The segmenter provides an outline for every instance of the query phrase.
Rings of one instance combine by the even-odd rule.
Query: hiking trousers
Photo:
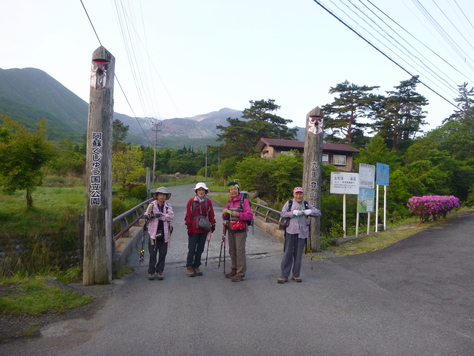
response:
[[[163,272],[165,265],[165,260],[167,253],[168,247],[168,243],[165,243],[163,238],[156,240],[154,245],[151,245],[151,238],[148,238],[148,249],[150,257],[148,269],[148,273]],[[158,256],[158,261],[156,260]]]
[[[305,246],[306,239],[300,239],[298,234],[288,234],[285,232],[284,246],[284,250],[281,265],[281,277],[289,277],[292,269],[293,276],[300,277],[301,268],[302,262],[302,258]]]
[[[201,257],[204,250],[207,236],[207,232],[203,233],[193,233],[188,239],[188,250],[186,267],[191,266],[198,269],[201,264]]]
[[[246,246],[247,230],[239,230],[233,231],[229,229],[228,232],[228,236],[229,254],[231,258],[231,268],[235,268],[237,273],[241,275],[245,275],[246,271]]]

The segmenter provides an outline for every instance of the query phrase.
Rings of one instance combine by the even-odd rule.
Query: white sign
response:
[[[331,172],[330,193],[333,194],[346,194],[359,195],[359,173],[337,172]]]
[[[372,165],[360,163],[359,166],[359,188],[374,189],[375,187],[375,165]]]

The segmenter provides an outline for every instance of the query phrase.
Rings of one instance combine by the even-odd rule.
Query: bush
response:
[[[460,207],[459,199],[453,196],[428,196],[418,197],[416,196],[409,199],[409,201],[407,205],[411,213],[419,217],[421,222],[425,222],[432,218],[432,220],[436,220],[441,217],[446,217],[446,214],[452,210],[456,209]]]
[[[147,191],[146,186],[142,185],[141,185],[133,187],[130,191],[130,197],[143,201],[147,199]]]

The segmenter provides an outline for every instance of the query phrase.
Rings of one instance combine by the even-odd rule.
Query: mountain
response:
[[[36,121],[45,117],[48,121],[48,138],[52,140],[70,139],[74,142],[80,142],[87,130],[88,110],[88,103],[80,98],[42,70],[32,68],[14,69],[0,69],[0,113],[11,117],[26,126],[31,128],[36,127]],[[226,108],[216,111],[192,117],[167,119],[161,122],[158,133],[152,130],[157,122],[152,122],[147,118],[136,118],[114,112],[114,119],[118,119],[130,128],[127,141],[137,145],[153,146],[156,138],[158,147],[180,148],[184,146],[199,149],[205,149],[206,145],[220,145],[217,141],[217,125],[227,126],[227,118],[241,118],[242,111]],[[298,140],[304,140],[304,128],[299,128]]]

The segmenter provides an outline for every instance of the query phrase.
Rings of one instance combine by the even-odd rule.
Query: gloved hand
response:
[[[305,211],[304,209],[304,214],[306,215],[310,215],[311,214],[311,210],[310,209],[306,209]]]
[[[149,220],[150,218],[151,217],[147,214],[144,214],[144,216],[145,220]]]
[[[188,237],[191,237],[192,235],[192,230],[193,229],[189,228],[187,230]]]
[[[158,218],[163,214],[161,212],[158,212],[154,214],[155,219],[156,218]]]
[[[293,210],[293,215],[297,216],[301,216],[303,214],[301,210]]]

